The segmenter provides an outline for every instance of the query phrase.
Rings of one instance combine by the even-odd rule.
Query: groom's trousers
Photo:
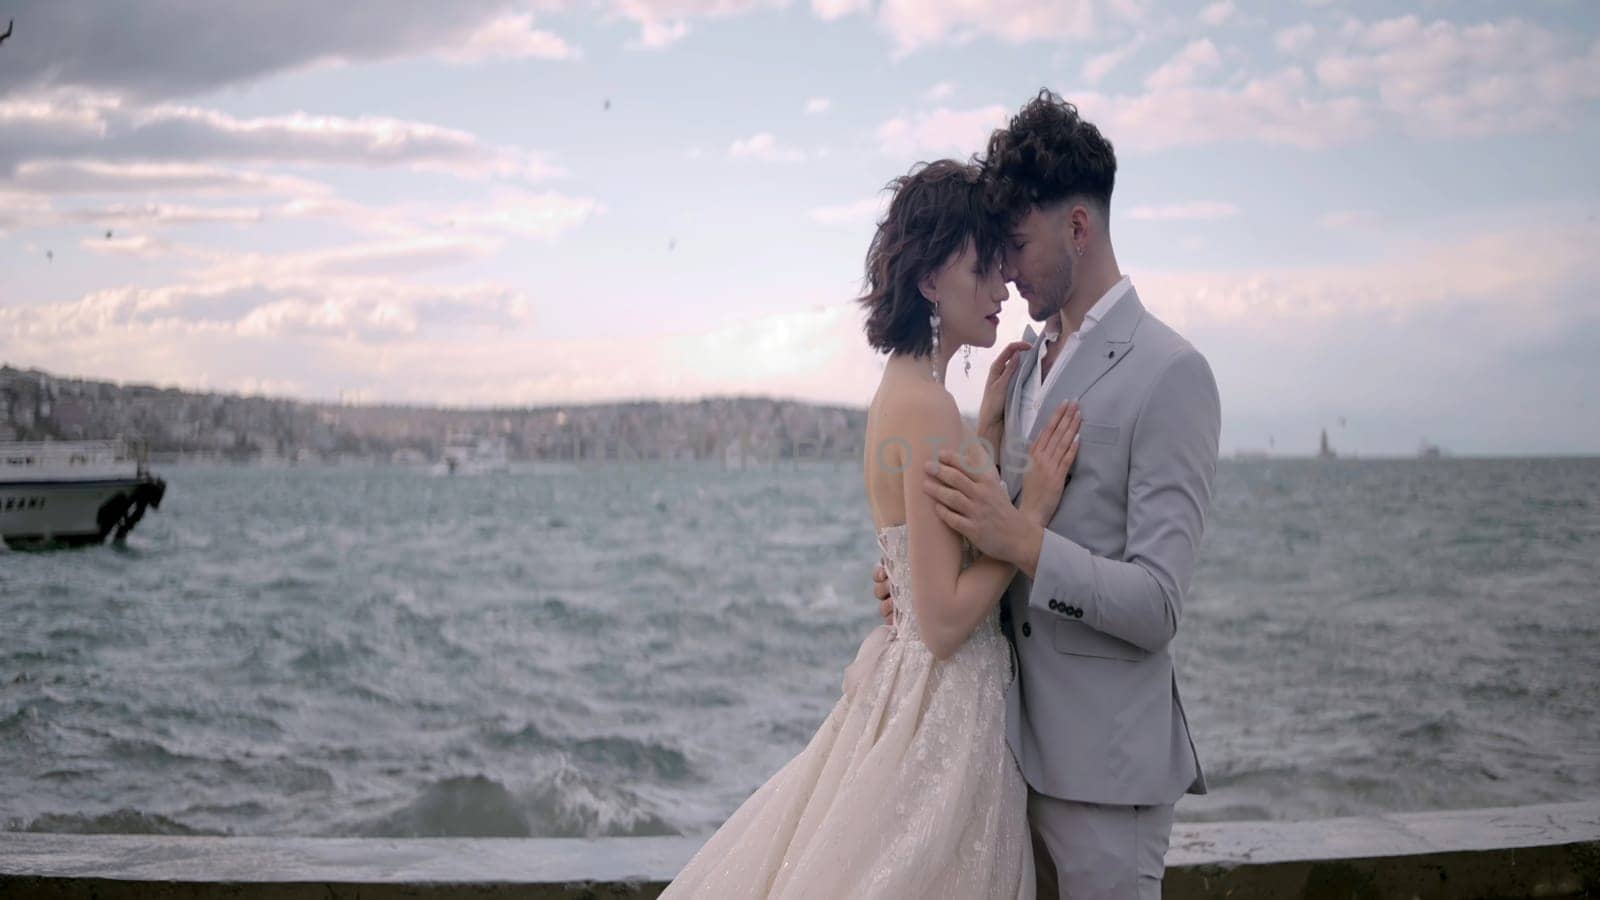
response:
[[[1175,805],[1128,806],[1082,803],[1045,796],[1029,789],[1028,810],[1038,881],[1038,900],[1159,900]]]

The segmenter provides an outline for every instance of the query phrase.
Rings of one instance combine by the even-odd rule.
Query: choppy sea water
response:
[[[868,577],[877,551],[856,465],[809,464],[744,470],[664,463],[439,479],[417,469],[165,467],[168,495],[122,548],[0,555],[0,828],[55,831],[329,835],[576,836],[707,833],[807,740],[838,696],[842,669],[875,621]],[[1175,649],[1186,706],[1213,793],[1180,802],[1179,819],[1284,819],[1559,801],[1600,795],[1600,460],[1448,460],[1223,462],[1202,557]]]

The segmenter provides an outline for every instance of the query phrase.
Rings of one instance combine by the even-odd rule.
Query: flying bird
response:
[[[53,262],[53,250],[47,250],[46,253],[47,261]]]
[[[676,238],[671,238],[668,243],[667,249],[669,252],[674,251],[677,243]]]
[[[110,240],[113,236],[113,231],[109,228],[105,233],[105,239]]]
[[[11,36],[14,26],[14,19],[8,20],[8,26],[4,34],[0,34],[0,43],[2,43]]]
[[[608,111],[611,107],[611,102],[609,98],[606,98],[603,103],[603,111]]]

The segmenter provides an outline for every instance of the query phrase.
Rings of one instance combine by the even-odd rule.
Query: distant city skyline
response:
[[[66,376],[329,401],[469,406],[557,404],[747,394],[866,406],[880,373],[852,301],[885,183],[920,160],[969,154],[1040,86],[1074,100],[1116,145],[1120,165],[1111,226],[1120,261],[1145,303],[1208,354],[1223,393],[1223,450],[1315,454],[1322,429],[1339,453],[1409,455],[1426,440],[1460,454],[1600,453],[1600,315],[1594,308],[1600,238],[1600,9],[1578,0],[1258,3],[1111,0],[997,0],[986,11],[956,0],[479,0],[441,5],[151,2],[109,6],[82,0],[26,0],[0,11],[17,26],[0,50],[0,361]],[[992,351],[974,350],[970,378],[954,363],[948,386],[971,413]],[[1021,336],[1027,312],[1015,296],[1003,310],[1000,343]]]

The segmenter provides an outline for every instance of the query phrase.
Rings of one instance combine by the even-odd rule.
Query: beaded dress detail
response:
[[[1032,900],[1036,888],[1026,812],[1026,785],[1005,741],[1005,692],[1011,677],[1010,650],[993,610],[951,657],[939,662],[923,644],[912,605],[905,524],[878,530],[895,603],[895,626],[879,626],[865,640],[844,674],[843,694],[806,747],[749,797],[701,848],[661,896],[665,900],[733,900],[737,898],[917,900]],[[975,557],[968,545],[963,567]]]

